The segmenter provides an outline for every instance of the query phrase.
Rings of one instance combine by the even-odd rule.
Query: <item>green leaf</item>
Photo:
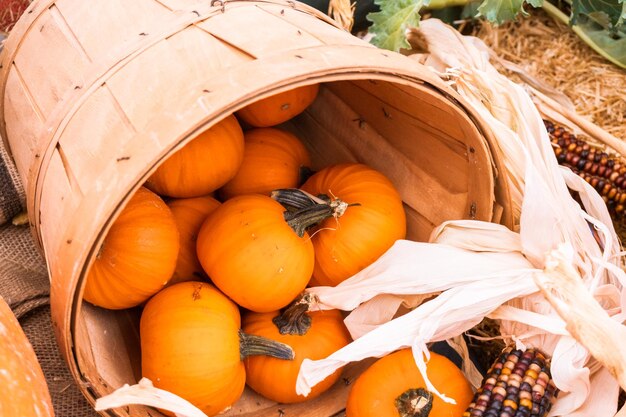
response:
[[[583,15],[579,17],[577,24],[571,26],[573,31],[586,43],[599,54],[611,62],[620,67],[626,69],[626,27],[622,26],[619,30],[609,31],[601,24],[589,16]],[[547,0],[544,4],[543,9],[554,18],[564,22],[568,22],[568,17],[556,6]]]
[[[573,26],[573,30],[588,44],[595,50],[603,56],[615,64],[626,69],[626,33],[620,30],[614,33],[608,31],[603,27],[590,19],[581,18],[577,25]]]
[[[420,16],[419,11],[425,4],[425,0],[375,0],[375,2],[380,8],[380,12],[368,13],[367,18],[372,24],[368,31],[374,35],[372,43],[378,47],[394,51],[398,51],[403,48],[411,48],[406,39],[405,32],[407,28],[419,26]]]
[[[478,16],[483,16],[491,22],[499,25],[507,21],[514,20],[519,14],[528,15],[523,9],[524,0],[484,0],[478,9]],[[544,0],[527,0],[528,3],[534,7],[540,7]]]
[[[605,25],[605,29],[610,29],[614,31],[621,26],[626,18],[626,2],[623,0],[572,0],[572,5],[571,24],[578,24],[582,16],[588,16],[598,23]]]
[[[476,0],[471,0],[473,1],[468,1],[464,8],[462,13],[461,15],[461,19],[472,19],[479,14],[478,9],[481,3],[480,1]]]

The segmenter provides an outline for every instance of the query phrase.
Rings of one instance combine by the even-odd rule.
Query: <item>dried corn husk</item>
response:
[[[381,356],[403,347],[412,347],[418,368],[424,371],[423,353],[427,353],[426,343],[457,336],[488,316],[500,319],[503,336],[519,345],[537,347],[552,356],[552,373],[555,384],[563,392],[550,414],[556,416],[592,415],[599,417],[612,416],[616,413],[619,368],[607,365],[608,359],[596,353],[601,362],[592,357],[579,333],[572,331],[571,317],[563,317],[539,291],[542,283],[549,282],[559,289],[551,278],[557,265],[571,272],[567,279],[579,281],[591,299],[609,320],[622,321],[621,312],[625,304],[624,287],[626,276],[621,268],[623,255],[604,202],[588,184],[557,164],[541,116],[526,89],[503,76],[489,63],[489,55],[476,39],[465,37],[437,20],[430,19],[423,21],[420,30],[429,42],[429,54],[418,58],[446,78],[490,124],[503,154],[519,222],[515,233],[497,225],[469,221],[449,222],[440,226],[433,234],[429,243],[399,241],[375,263],[335,288],[323,287],[310,289],[317,302],[312,308],[336,308],[354,311],[346,321],[352,333],[360,338],[324,360],[304,362],[298,380],[297,390],[303,394],[337,368],[349,362],[373,356]],[[373,327],[371,317],[391,317],[400,302],[388,296],[419,296],[426,300],[409,313]],[[586,213],[571,197],[567,186],[579,191]],[[599,230],[601,242],[598,246],[589,227]],[[448,402],[442,387],[429,387]],[[570,309],[576,309],[576,298],[567,300]],[[391,302],[385,303],[384,293]]]
[[[137,384],[130,386],[126,384],[107,396],[102,397],[96,400],[95,410],[100,411],[125,406],[131,404],[139,404],[152,406],[170,411],[177,417],[208,417],[202,411],[187,401],[176,395],[164,390],[154,387],[152,382],[147,378],[142,378]]]

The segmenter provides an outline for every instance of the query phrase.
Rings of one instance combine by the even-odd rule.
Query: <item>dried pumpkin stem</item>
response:
[[[273,322],[277,327],[281,334],[298,335],[305,335],[311,326],[312,318],[306,313],[309,309],[311,297],[310,295],[305,293],[305,294],[296,300],[279,315],[273,318]]]
[[[406,391],[396,398],[395,403],[397,409],[400,417],[425,417],[429,416],[433,402],[433,394],[423,388],[413,388]]]
[[[293,188],[286,189],[277,189],[272,191],[271,198],[280,203],[289,210],[292,211],[309,207],[319,204],[326,204],[330,203],[330,198],[325,195],[315,196],[302,190]]]
[[[284,214],[284,218],[292,229],[302,238],[307,229],[316,225],[328,218],[333,217],[337,218],[341,217],[349,206],[357,205],[359,204],[349,204],[339,199],[331,199],[325,195],[315,196],[298,189],[280,189],[272,192],[271,197],[287,208]]]
[[[260,355],[272,357],[285,360],[293,360],[295,356],[293,349],[289,346],[283,343],[272,340],[261,336],[255,335],[247,334],[240,330],[239,332],[240,346],[240,356],[242,360],[250,356]]]

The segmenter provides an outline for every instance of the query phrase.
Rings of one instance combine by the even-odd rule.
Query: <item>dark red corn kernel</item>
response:
[[[595,162],[592,165],[590,170],[588,171],[592,174],[595,175],[597,173],[599,166],[599,164]]]

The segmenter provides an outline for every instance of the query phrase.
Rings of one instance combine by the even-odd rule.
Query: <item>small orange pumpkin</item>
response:
[[[244,142],[242,130],[235,116],[231,115],[202,133],[162,163],[146,182],[146,186],[160,195],[179,198],[188,198],[206,195],[216,190],[230,180],[236,173],[243,159]]]
[[[425,383],[416,365],[411,348],[406,348],[388,355],[378,360],[357,378],[349,394],[346,409],[346,417],[398,417],[402,416],[425,417],[460,417],[471,402],[473,395],[471,386],[461,371],[445,356],[430,352],[430,359],[427,363],[427,376],[434,386],[443,394],[455,400],[457,404],[449,404],[426,390]]]
[[[151,380],[156,387],[169,391],[187,400],[210,416],[216,415],[237,401],[244,389],[246,374],[242,360],[250,355],[267,354],[293,360],[293,351],[288,346],[256,336],[249,336],[240,331],[240,313],[237,305],[209,283],[188,281],[168,287],[150,299],[143,310],[140,323],[140,333],[142,360],[142,374]]]
[[[255,193],[269,195],[272,190],[283,188],[291,188],[300,186],[303,179],[302,174],[309,171],[308,167],[311,163],[308,151],[296,136],[289,132],[275,128],[255,128],[244,133],[245,145],[243,161],[236,175],[220,190],[220,194],[223,198],[227,199],[237,195]]]
[[[266,127],[275,126],[293,118],[303,112],[315,99],[319,91],[319,84],[312,84],[286,91],[255,102],[238,111],[236,115],[245,122],[254,127]]]
[[[123,309],[132,307],[140,304],[164,287],[174,272],[180,245],[179,233],[171,211],[161,198],[146,188],[141,187],[130,200],[111,227],[88,274],[83,298],[94,305],[110,309]]]
[[[54,413],[48,388],[44,375],[32,347],[15,316],[4,300],[0,297],[0,416],[31,417],[53,417]]]
[[[254,313],[250,312],[243,317],[243,329],[245,333],[261,336],[287,344],[293,348],[295,355],[294,361],[285,361],[275,358],[259,356],[250,357],[245,360],[247,383],[251,388],[265,397],[280,403],[296,403],[314,398],[326,391],[341,377],[342,369],[338,370],[313,387],[309,395],[305,397],[296,393],[295,386],[301,364],[304,359],[318,360],[328,356],[351,342],[351,338],[343,322],[343,316],[339,310],[330,310],[306,312],[307,305],[295,303],[284,312]]]
[[[217,287],[242,307],[258,312],[274,311],[286,306],[305,288],[311,276],[314,259],[313,247],[309,237],[305,232],[297,235],[292,225],[285,220],[283,206],[269,197],[256,194],[249,194],[235,197],[228,200],[210,214],[200,228],[197,240],[197,253],[202,267]]]
[[[171,279],[169,280],[168,285],[172,285],[179,282],[197,280],[207,278],[198,259],[196,249],[196,242],[199,229],[202,224],[208,215],[222,203],[209,196],[200,197],[184,199],[176,199],[172,200],[167,203],[175,219],[180,235],[180,249],[176,264],[176,268]]]
[[[311,285],[323,285],[334,286],[358,272],[372,263],[391,247],[396,240],[404,238],[406,234],[406,219],[401,197],[391,182],[381,173],[363,164],[347,163],[332,166],[322,169],[309,178],[301,188],[312,195],[326,195],[335,203],[341,201],[349,204],[344,213],[325,220],[318,225],[311,234],[315,252],[315,266]]]

